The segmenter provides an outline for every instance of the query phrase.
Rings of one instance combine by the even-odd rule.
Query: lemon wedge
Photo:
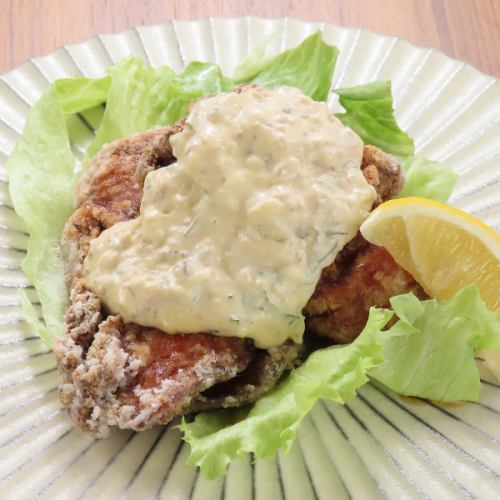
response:
[[[397,262],[412,275],[430,296],[444,302],[452,298],[455,293],[466,285],[474,283],[478,287],[481,297],[489,309],[495,311],[500,310],[500,235],[481,221],[465,212],[445,204],[423,198],[409,197],[385,202],[375,209],[361,226],[360,230],[365,239],[374,244],[385,247]]]

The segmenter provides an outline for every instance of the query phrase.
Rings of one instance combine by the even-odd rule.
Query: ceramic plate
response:
[[[0,490],[2,498],[161,498],[225,499],[394,498],[500,498],[500,386],[491,380],[482,384],[480,403],[453,407],[411,402],[372,384],[362,388],[358,397],[345,406],[322,402],[303,423],[299,439],[289,453],[270,461],[234,461],[225,478],[208,482],[194,469],[183,465],[189,453],[177,430],[159,427],[142,433],[121,432],[106,440],[94,441],[75,429],[57,397],[58,377],[53,354],[26,325],[19,304],[18,288],[25,288],[35,301],[35,292],[20,269],[28,238],[10,203],[4,164],[20,134],[28,111],[52,80],[72,76],[101,77],[109,66],[131,53],[155,66],[167,64],[177,70],[190,60],[216,61],[228,75],[249,51],[265,37],[275,33],[270,39],[274,53],[295,45],[319,28],[327,41],[341,49],[333,85],[348,86],[383,79],[391,79],[399,123],[415,139],[417,151],[451,165],[461,176],[451,203],[478,216],[499,231],[500,223],[500,81],[432,49],[418,48],[398,38],[380,36],[362,29],[345,29],[323,23],[307,23],[285,18],[270,20],[256,18],[210,19],[193,22],[172,21],[158,26],[142,27],[118,34],[98,36],[83,43],[62,47],[46,56],[30,60],[0,78]],[[79,155],[92,135],[92,120],[76,118],[72,126],[80,132],[73,149]]]

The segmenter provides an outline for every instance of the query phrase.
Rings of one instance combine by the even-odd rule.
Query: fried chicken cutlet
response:
[[[254,401],[264,392],[271,388],[300,353],[301,347],[291,342],[267,351],[256,351],[252,342],[244,339],[219,337],[208,333],[168,335],[155,329],[123,323],[119,316],[109,315],[96,295],[88,289],[82,275],[82,264],[88,252],[90,241],[115,223],[137,217],[142,195],[142,181],[146,171],[165,166],[174,161],[168,138],[183,126],[182,121],[172,127],[158,128],[116,142],[106,147],[97,155],[80,181],[76,191],[76,210],[66,225],[62,240],[68,251],[66,281],[71,290],[70,305],[66,315],[67,335],[54,347],[61,376],[60,392],[61,400],[78,426],[96,437],[107,436],[110,426],[139,430],[152,425],[168,423],[175,416],[203,408],[236,406]],[[205,389],[234,378],[238,374],[245,375],[234,381],[225,393],[204,394]]]
[[[98,437],[105,437],[113,426],[138,430],[157,424],[167,423],[175,416],[209,408],[239,406],[255,400],[275,385],[285,371],[290,368],[300,355],[301,347],[291,342],[266,350],[256,349],[251,341],[232,337],[221,337],[202,332],[195,334],[169,334],[132,323],[125,324],[119,316],[110,314],[82,278],[82,267],[91,240],[116,223],[138,217],[142,194],[142,181],[149,171],[167,166],[175,161],[169,141],[170,136],[183,128],[182,120],[174,126],[154,129],[116,142],[104,148],[94,159],[78,185],[76,195],[76,211],[66,225],[63,240],[68,249],[67,281],[71,291],[71,303],[66,316],[67,333],[55,348],[61,375],[60,396],[76,424],[82,429]],[[305,310],[309,329],[338,341],[357,336],[365,323],[350,321],[338,329],[332,319],[330,329],[319,323],[334,309],[336,316],[341,309],[366,312],[366,303],[359,304],[355,293],[344,295],[342,290],[350,280],[357,253],[349,243],[333,265],[325,271],[316,292]],[[375,148],[366,146],[362,168],[366,178],[377,189],[378,203],[396,194],[402,183],[399,163]],[[330,290],[325,284],[337,281],[340,298],[328,301]],[[391,287],[376,293],[378,305],[389,301]],[[390,282],[394,274],[404,272],[395,264],[386,277]],[[367,301],[373,284],[365,280]],[[374,255],[375,249],[368,246],[367,255]],[[323,306],[317,304],[321,298]]]

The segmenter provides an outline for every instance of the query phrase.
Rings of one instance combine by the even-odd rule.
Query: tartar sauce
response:
[[[282,87],[274,90],[254,88],[238,93],[225,93],[201,100],[194,105],[181,132],[170,138],[177,163],[150,173],[146,177],[140,215],[137,219],[116,224],[92,241],[84,267],[85,277],[89,285],[112,312],[120,314],[125,321],[158,328],[169,333],[211,332],[216,335],[252,338],[259,349],[279,345],[288,339],[300,342],[304,331],[303,308],[314,291],[322,269],[332,263],[339,251],[355,234],[375,199],[375,191],[366,181],[360,169],[363,145],[359,137],[331,114],[325,103],[315,102],[295,88]]]

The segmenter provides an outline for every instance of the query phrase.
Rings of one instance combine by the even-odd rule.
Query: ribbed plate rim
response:
[[[107,36],[121,35],[128,32],[133,32],[138,30],[138,28],[158,28],[176,22],[196,23],[204,21],[216,21],[220,20],[237,21],[242,19],[247,20],[279,21],[282,20],[287,21],[291,20],[305,24],[314,24],[318,23],[324,25],[319,28],[322,32],[327,25],[330,28],[353,32],[364,32],[386,40],[392,40],[404,42],[414,48],[430,51],[438,54],[450,62],[457,62],[462,64],[477,73],[477,76],[485,77],[500,81],[500,77],[484,72],[468,60],[451,56],[439,49],[426,45],[421,45],[411,42],[403,36],[382,34],[377,31],[368,28],[352,26],[344,26],[319,19],[311,20],[300,19],[293,16],[273,16],[269,17],[259,16],[248,15],[244,16],[205,16],[189,19],[170,18],[161,23],[145,24],[139,24],[117,31],[111,31],[97,34],[76,42],[64,43],[45,53],[26,58],[12,68],[0,73],[0,79],[18,70],[19,68],[33,60],[37,60],[49,56],[61,49],[71,47],[75,47],[86,44],[94,40]]]

